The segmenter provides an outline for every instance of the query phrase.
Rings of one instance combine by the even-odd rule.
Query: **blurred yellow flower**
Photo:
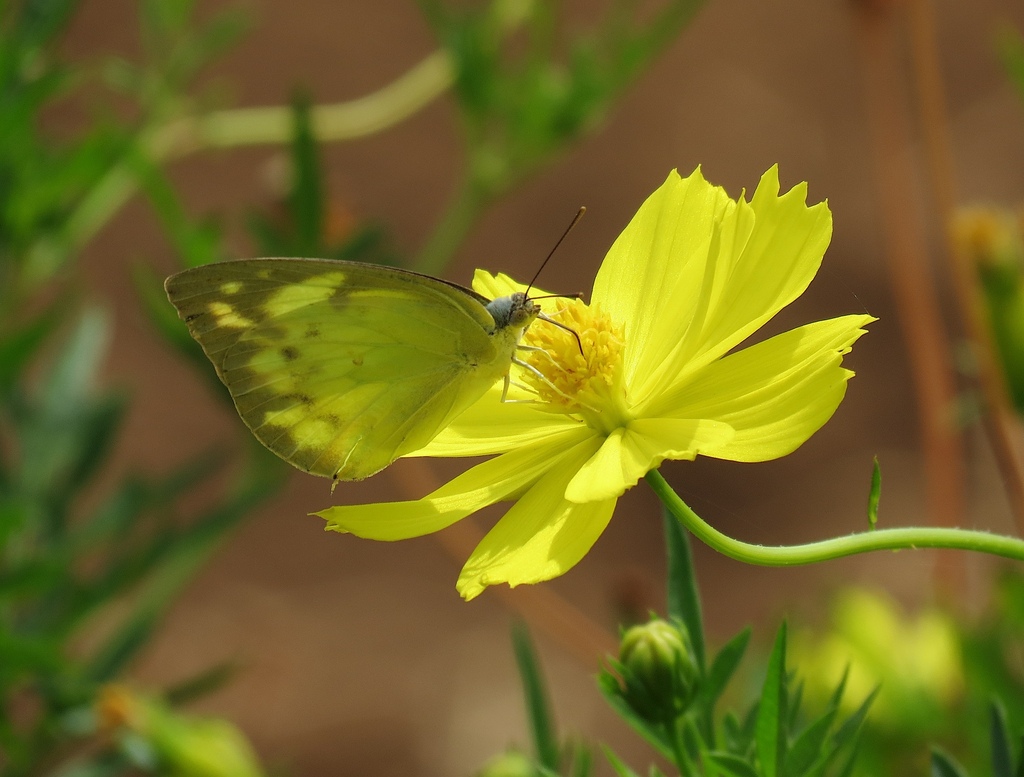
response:
[[[162,701],[136,692],[122,685],[110,684],[100,690],[95,705],[101,728],[113,732],[128,730],[139,736],[151,749],[164,773],[173,777],[262,777],[263,773],[256,756],[244,734],[230,722],[222,719],[184,714],[171,709]]]
[[[332,507],[320,512],[328,529],[380,540],[397,540],[435,532],[488,505],[505,500],[517,501],[479,544],[462,571],[456,587],[469,600],[489,585],[534,583],[560,575],[578,563],[609,523],[618,497],[666,458],[691,460],[699,454],[738,461],[761,461],[780,457],[796,449],[833,415],[853,374],[840,363],[872,317],[858,314],[810,324],[733,353],[729,353],[804,291],[816,273],[831,236],[831,215],[825,203],[807,207],[805,183],[780,196],[776,167],[764,174],[750,202],[730,199],[723,189],[707,183],[698,170],[684,179],[674,172],[647,200],[610,249],[598,273],[589,306],[581,301],[543,300],[545,312],[578,336],[543,321],[534,322],[522,340],[524,367],[513,367],[514,387],[505,403],[500,382],[415,456],[498,456],[474,467],[423,499],[396,503]],[[506,276],[477,271],[473,288],[492,298],[526,289]]]
[[[999,357],[1007,387],[1018,413],[1024,413],[1024,212],[981,206],[963,209],[957,213],[953,225],[953,231],[963,255],[973,262],[980,285],[991,334]]]
[[[863,589],[847,589],[837,596],[832,612],[832,628],[822,636],[805,630],[794,637],[792,654],[811,695],[823,700],[829,696],[848,667],[849,671],[843,706],[850,713],[879,685],[880,691],[871,708],[872,720],[878,724],[912,728],[918,718],[935,720],[935,708],[949,707],[963,691],[964,679],[956,628],[948,616],[936,609],[926,609],[913,618],[905,617],[895,602],[882,593]]]

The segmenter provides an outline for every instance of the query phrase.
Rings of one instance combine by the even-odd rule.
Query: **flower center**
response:
[[[606,433],[624,425],[628,420],[622,374],[622,353],[624,340],[621,327],[598,308],[592,308],[581,301],[569,299],[557,312],[548,317],[558,323],[537,319],[526,332],[521,343],[526,349],[518,351],[517,358],[528,366],[519,370],[522,386],[551,411],[577,415],[590,426]]]

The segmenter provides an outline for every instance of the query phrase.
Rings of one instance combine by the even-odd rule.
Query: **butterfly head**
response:
[[[497,298],[486,304],[486,308],[493,318],[498,330],[507,328],[524,329],[536,319],[541,313],[541,307],[524,292],[516,292],[510,295]]]

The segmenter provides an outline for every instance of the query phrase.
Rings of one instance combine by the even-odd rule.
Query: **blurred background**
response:
[[[1000,41],[1024,27],[1020,0],[849,2],[711,0],[684,12],[644,61],[566,135],[524,166],[530,174],[494,187],[438,274],[467,285],[475,267],[529,278],[581,204],[588,214],[543,273],[545,289],[588,292],[604,253],[646,196],[676,167],[685,175],[696,167],[735,198],[778,162],[783,190],[807,180],[810,203],[827,199],[834,216],[833,241],[812,287],[770,325],[769,332],[840,314],[868,312],[879,318],[846,361],[857,374],[838,413],[810,442],[783,460],[753,465],[707,460],[666,464],[662,472],[702,517],[727,534],[766,545],[805,542],[863,529],[873,456],[880,460],[884,479],[880,526],[953,523],[1014,535],[1014,499],[999,466],[1022,440],[1008,399],[1000,416],[987,401],[959,276],[951,269],[950,208],[977,205],[1017,208],[1024,197],[1024,100],[1000,54]],[[142,290],[199,256],[242,257],[266,253],[270,234],[295,234],[295,153],[289,124],[269,142],[203,140],[133,169],[143,181],[50,276],[10,310],[37,312],[56,299],[68,310],[103,309],[109,327],[97,385],[124,397],[124,416],[100,469],[80,493],[87,507],[135,473],[161,479],[215,447],[227,456],[225,468],[186,494],[174,521],[215,504],[239,472],[265,485],[179,591],[120,674],[141,688],[163,688],[227,662],[233,676],[190,709],[230,719],[246,733],[265,765],[297,775],[468,775],[509,743],[526,739],[522,697],[507,634],[513,608],[540,608],[527,592],[487,593],[467,605],[455,592],[461,535],[384,544],[328,533],[310,512],[335,503],[414,497],[466,466],[464,462],[398,463],[367,482],[339,485],[260,463],[215,385],[163,336]],[[202,25],[229,9],[244,18],[244,30],[177,91],[189,96],[188,110],[167,95],[150,103],[165,120],[243,107],[344,104],[383,89],[438,52],[440,24],[409,2],[201,0],[190,17]],[[480,128],[450,89],[441,87],[405,119],[356,138],[319,137],[323,246],[340,245],[367,227],[372,250],[403,263],[421,253],[471,167],[464,140]],[[710,640],[718,643],[748,623],[763,646],[783,615],[812,624],[824,618],[830,595],[849,583],[878,585],[910,609],[940,601],[967,615],[985,608],[996,563],[984,558],[924,551],[876,554],[796,570],[744,566],[696,545],[694,551]],[[610,527],[579,566],[544,587],[613,640],[620,622],[664,607],[664,552],[659,504],[643,485],[622,499]],[[145,87],[107,94],[101,62],[149,57],[137,2],[80,0],[50,50],[87,83],[39,112],[38,132],[67,142],[101,123],[131,122],[145,115]],[[607,709],[592,681],[603,645],[533,627],[561,728],[606,742],[642,764],[646,747]],[[609,15],[610,3],[568,2],[553,11],[559,53]],[[75,636],[73,650],[88,651],[123,610],[117,606]],[[651,3],[633,14],[643,25],[666,4]],[[78,315],[65,312],[61,331],[73,329]],[[469,518],[484,529],[499,513]]]

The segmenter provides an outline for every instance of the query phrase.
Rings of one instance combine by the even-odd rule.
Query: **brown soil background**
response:
[[[812,202],[828,198],[836,228],[824,268],[806,295],[781,315],[776,328],[865,309],[880,318],[847,361],[858,374],[834,420],[799,451],[780,461],[754,465],[709,461],[669,464],[663,469],[698,512],[724,531],[749,541],[793,544],[862,528],[872,455],[881,457],[885,479],[881,519],[886,525],[927,523],[914,395],[887,275],[869,148],[853,8],[842,2],[714,0],[615,108],[605,126],[486,215],[447,275],[465,283],[476,266],[528,276],[580,203],[590,212],[543,280],[548,289],[587,289],[604,252],[644,198],[674,166],[686,173],[696,166],[735,196],[777,161],[785,188],[807,179]],[[385,545],[326,533],[307,512],[332,503],[326,482],[295,474],[285,492],[241,527],[184,595],[132,676],[141,684],[159,686],[233,656],[245,665],[237,680],[199,705],[204,712],[230,717],[244,728],[267,763],[300,775],[467,775],[510,742],[527,742],[521,697],[508,638],[509,612],[490,592],[466,605],[453,590],[458,567],[431,538]],[[239,421],[222,410],[198,376],[151,333],[135,301],[128,271],[139,261],[172,271],[172,254],[148,206],[136,200],[90,246],[82,264],[85,295],[111,309],[116,326],[106,382],[129,390],[133,407],[115,469],[163,472],[215,441],[237,440]],[[429,28],[410,3],[247,0],[254,29],[213,71],[241,106],[283,103],[299,85],[323,103],[356,98],[387,84],[435,48]],[[993,53],[994,32],[1004,20],[1024,29],[1024,7],[1019,0],[937,1],[935,5],[956,157],[959,201],[1017,203],[1024,197],[1024,105],[1010,87]],[[324,148],[331,196],[360,215],[392,225],[398,246],[411,253],[423,241],[458,176],[458,121],[451,101],[442,98],[404,124],[366,140]],[[909,602],[929,600],[934,556],[927,552],[875,555],[803,569],[763,569],[735,563],[699,546],[695,553],[711,636],[718,642],[750,622],[763,642],[781,615],[818,613],[829,592],[846,582],[876,582]],[[623,498],[610,528],[579,567],[549,586],[612,632],[623,600],[661,607],[664,566],[658,506],[642,486]],[[267,171],[281,154],[270,149],[199,154],[172,169],[193,214],[221,213],[233,224],[238,256],[251,252],[237,225],[246,208],[268,207]],[[597,664],[583,665],[538,634],[561,728],[607,742],[638,768],[647,762],[647,749],[606,710],[591,679]],[[67,53],[87,57],[135,49],[135,5],[123,0],[86,2],[66,41]],[[966,435],[970,471],[965,524],[1012,532],[1009,511],[985,440],[974,430]],[[338,488],[334,500],[393,498],[403,473],[399,465],[362,485]],[[930,228],[936,272],[946,278],[927,179],[914,181]],[[982,600],[988,563],[966,558],[968,603]],[[594,6],[576,2],[572,22],[585,22]],[[920,147],[905,149],[919,165]]]

